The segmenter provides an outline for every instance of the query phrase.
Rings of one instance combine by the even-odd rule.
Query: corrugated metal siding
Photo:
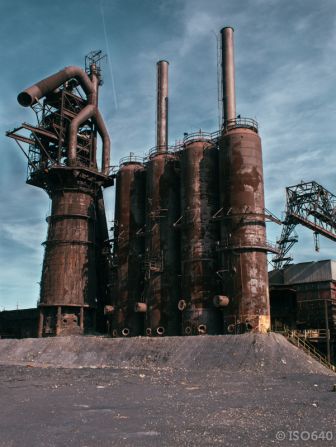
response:
[[[274,270],[268,272],[269,278],[269,284],[271,285],[275,285],[284,284],[284,272],[281,270]]]
[[[301,263],[290,266],[284,271],[284,284],[298,284],[316,282],[329,281],[336,280],[336,261],[326,260],[324,261]]]

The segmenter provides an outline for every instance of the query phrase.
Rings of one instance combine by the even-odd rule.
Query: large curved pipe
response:
[[[110,156],[110,139],[103,119],[98,109],[93,105],[87,105],[71,122],[69,129],[69,142],[68,157],[70,166],[76,166],[77,150],[77,146],[78,132],[79,126],[92,117],[96,123],[98,132],[101,137],[103,146],[102,151],[102,173],[107,176],[109,172]]]
[[[102,141],[103,146],[102,151],[102,172],[105,176],[109,174],[110,159],[110,138],[104,121],[99,110],[96,108],[95,120],[96,122],[98,133],[100,134]]]
[[[51,92],[70,79],[74,78],[78,80],[88,98],[88,102],[90,102],[90,97],[94,92],[94,87],[89,77],[84,70],[76,66],[70,66],[38,82],[32,86],[19,93],[17,99],[20,104],[25,107],[31,106],[44,96]]]
[[[69,137],[68,156],[69,166],[76,166],[77,150],[77,144],[78,132],[79,126],[90,118],[94,116],[97,108],[93,105],[86,105],[80,112],[71,122],[69,129]]]
[[[102,156],[102,173],[107,176],[109,172],[110,156],[110,138],[103,119],[97,107],[98,97],[98,78],[95,70],[92,81],[83,69],[75,66],[70,66],[36,83],[19,94],[17,98],[19,103],[23,106],[27,107],[32,105],[40,99],[60,86],[70,79],[77,79],[87,96],[88,104],[72,121],[69,128],[69,143],[68,154],[69,166],[76,166],[78,130],[80,125],[92,117],[96,123],[98,132],[101,137],[103,145]]]

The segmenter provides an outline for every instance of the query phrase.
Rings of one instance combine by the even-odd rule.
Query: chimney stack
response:
[[[224,27],[221,31],[221,57],[222,79],[222,96],[223,118],[223,124],[229,120],[234,120],[236,117],[236,108],[235,85],[235,77],[234,54],[234,46],[233,37],[234,29],[231,27]]]
[[[168,69],[169,63],[166,61],[162,60],[157,63],[157,125],[156,144],[158,152],[166,152],[168,149]]]

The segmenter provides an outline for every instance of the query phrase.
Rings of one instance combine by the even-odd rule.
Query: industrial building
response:
[[[188,133],[175,145],[169,145],[168,119],[169,111],[168,77],[169,63],[163,59],[157,63],[157,110],[155,147],[140,156],[123,157],[117,168],[110,161],[110,138],[99,109],[98,94],[101,83],[101,51],[89,53],[85,61],[85,70],[71,66],[35,84],[18,95],[20,105],[33,108],[37,117],[37,125],[24,124],[6,134],[16,141],[28,159],[28,183],[46,191],[52,203],[44,254],[38,310],[0,312],[0,335],[5,337],[46,336],[104,333],[114,337],[147,336],[238,334],[249,331],[262,333],[272,330],[319,330],[318,335],[311,333],[308,337],[323,347],[323,329],[329,359],[334,348],[334,295],[335,267],[332,261],[289,265],[288,250],[295,239],[292,233],[296,223],[307,223],[307,218],[298,212],[288,213],[279,245],[268,243],[266,236],[266,220],[278,221],[265,207],[262,150],[257,121],[237,115],[236,107],[233,27],[221,29],[221,100],[223,108],[221,128],[213,132],[203,131]],[[115,186],[115,215],[111,234],[106,220],[103,189]],[[323,214],[306,206],[306,214],[314,216],[314,231],[334,239],[330,218],[323,228]],[[312,183],[321,210],[329,195]],[[268,274],[267,253],[273,253],[276,270]],[[302,185],[296,196],[306,205],[307,191]],[[97,158],[97,137],[102,141],[102,159]],[[28,153],[22,145],[28,145]]]
[[[303,332],[306,339],[315,344],[320,351],[326,353],[328,357],[334,360],[335,350],[336,328],[336,261],[325,260],[327,261],[308,262],[290,265],[281,270],[274,270],[269,273],[271,302],[272,329],[280,331],[288,329],[297,329]]]

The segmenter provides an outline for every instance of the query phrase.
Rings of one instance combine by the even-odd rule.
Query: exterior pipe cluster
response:
[[[72,120],[69,131],[70,132],[69,139],[68,158],[70,166],[76,166],[77,162],[77,136],[79,126],[92,117],[95,122],[103,143],[102,158],[102,173],[108,176],[110,161],[110,138],[103,119],[98,109],[97,101],[98,93],[98,75],[94,64],[91,68],[91,80],[85,71],[78,67],[74,66],[67,67],[57,73],[46,78],[40,81],[23,91],[18,96],[18,101],[22,106],[26,107],[34,105],[37,101],[55,90],[67,81],[71,79],[76,79],[83,89],[87,97],[87,106]]]
[[[28,88],[18,95],[18,101],[23,107],[32,106],[44,96],[37,127],[29,125],[32,130],[30,140],[17,133],[25,124],[10,134],[19,141],[24,141],[34,148],[34,163],[30,162],[29,154],[27,155],[30,168],[27,182],[43,189],[47,192],[52,201],[51,214],[48,218],[48,231],[44,256],[40,291],[38,336],[83,334],[95,329],[105,330],[107,321],[114,315],[114,307],[110,305],[110,296],[109,283],[112,276],[110,272],[109,240],[102,189],[113,182],[109,175],[110,153],[110,139],[103,119],[98,109],[98,90],[100,82],[100,72],[93,61],[89,68],[89,74],[77,67],[68,67]],[[97,131],[101,136],[103,144],[102,157],[102,170],[97,169],[96,155]],[[86,100],[74,92],[75,78],[86,94]]]

